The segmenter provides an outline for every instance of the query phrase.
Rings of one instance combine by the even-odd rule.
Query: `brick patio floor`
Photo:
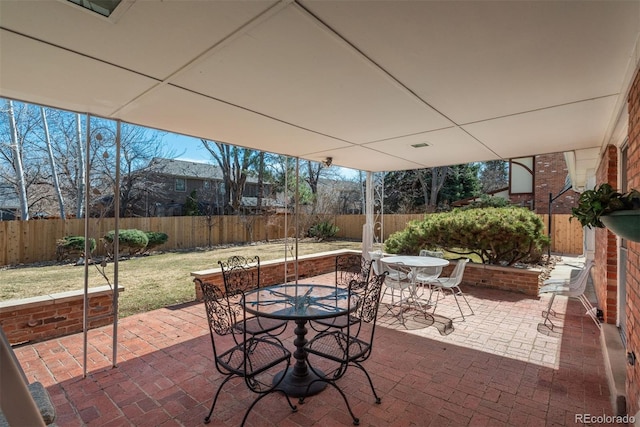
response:
[[[508,292],[462,286],[475,313],[464,321],[450,318],[459,314],[451,295],[440,302],[435,316],[423,316],[415,312],[405,312],[403,324],[389,312],[380,318],[376,332],[374,351],[366,366],[382,399],[381,405],[375,404],[364,375],[357,370],[350,370],[341,381],[362,426],[577,426],[575,414],[612,414],[599,339],[599,331],[577,302],[559,296],[554,305],[560,327],[555,333],[537,331],[546,300]],[[112,327],[89,331],[88,377],[82,378],[82,333],[16,348],[16,353],[30,381],[41,381],[49,392],[57,409],[57,425],[62,426],[201,426],[221,377],[213,366],[211,345],[202,303],[192,303],[158,310],[121,319],[119,323],[118,367],[111,368]],[[247,421],[248,426],[347,426],[352,422],[338,393],[328,387],[292,413],[280,395],[270,395],[256,404]],[[243,382],[237,381],[226,385],[210,426],[239,426],[251,398]],[[307,280],[319,283],[333,283],[333,273]],[[293,327],[286,331],[288,345],[293,348]]]

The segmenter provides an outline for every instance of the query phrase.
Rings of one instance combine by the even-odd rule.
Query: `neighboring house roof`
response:
[[[146,170],[154,173],[176,177],[196,179],[200,179],[223,180],[223,174],[221,168],[213,164],[188,161],[174,159],[158,158],[153,158]],[[246,182],[257,183],[256,177],[248,176]]]

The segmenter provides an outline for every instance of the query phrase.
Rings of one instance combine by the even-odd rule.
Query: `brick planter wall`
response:
[[[78,290],[19,300],[0,301],[0,323],[9,341],[13,345],[21,343],[40,341],[83,331],[83,313],[84,291]],[[95,328],[113,323],[112,289],[108,286],[103,286],[89,289],[89,308],[88,312],[89,320],[88,324],[90,329]],[[124,287],[120,287],[119,291],[124,291]]]
[[[540,269],[528,269],[528,270],[510,267],[504,267],[493,265],[467,263],[464,273],[462,284],[467,285],[489,288],[516,292],[537,297],[540,283],[540,276],[542,272]],[[443,271],[443,275],[450,275],[454,266],[450,265]]]

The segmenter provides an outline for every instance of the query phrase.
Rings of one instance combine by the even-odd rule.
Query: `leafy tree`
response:
[[[89,153],[87,162],[86,148],[87,116],[60,110],[44,108],[28,104],[14,102],[15,133],[20,144],[23,170],[22,174],[16,173],[14,155],[11,149],[11,120],[8,108],[0,113],[0,181],[11,185],[15,190],[19,188],[19,176],[24,176],[24,185],[29,203],[28,210],[38,214],[59,211],[62,218],[68,212],[74,212],[77,218],[85,215],[85,188],[88,174],[90,189],[92,215],[112,215],[115,186],[115,154],[116,122],[95,117],[91,117]],[[147,177],[143,169],[154,156],[171,156],[159,147],[158,143],[164,133],[123,123],[121,139],[121,184],[120,188],[121,206],[120,216],[140,215],[145,212],[144,205],[145,196],[159,189],[146,181]]]
[[[249,169],[252,164],[257,153],[256,151],[226,144],[214,141],[210,141],[202,139],[201,141],[203,145],[211,155],[221,169],[223,174],[223,180],[225,188],[224,199],[225,197],[225,213],[230,214],[235,214],[239,212]]]
[[[403,170],[401,171],[394,171],[386,173],[384,180],[384,209],[385,213],[412,213],[418,211],[417,207],[423,205],[424,196],[421,190],[419,182],[417,178],[415,170]]]
[[[385,178],[385,212],[400,213],[429,212],[446,208],[451,202],[476,195],[478,187],[476,173],[476,167],[472,165],[455,165],[457,166],[388,172]]]
[[[58,202],[60,218],[66,218],[64,199],[61,188],[56,165],[56,161],[51,142],[51,135],[50,135],[46,111],[44,107],[40,107],[44,135],[51,171],[51,175],[53,183],[53,186]]]
[[[508,162],[501,160],[494,160],[481,163],[480,166],[479,177],[482,191],[485,193],[490,193],[490,192],[508,187]]]
[[[120,209],[119,213],[120,217],[148,216],[147,198],[158,199],[164,197],[164,186],[148,174],[147,167],[155,157],[172,157],[172,153],[165,150],[160,143],[165,133],[130,124],[122,124],[120,139]],[[95,155],[89,169],[94,177],[92,187],[105,195],[100,199],[103,204],[103,208],[109,212],[113,211],[113,200],[111,196],[116,183],[115,171],[116,167],[116,122],[94,119],[92,123],[93,145],[92,150],[101,152],[101,155]]]
[[[7,99],[6,104],[7,113],[9,118],[10,140],[9,144],[10,148],[8,157],[16,177],[15,185],[20,204],[20,212],[22,220],[29,220],[29,212],[27,194],[27,185],[25,177],[25,172],[23,166],[23,150],[24,152],[23,141],[19,137],[14,110],[13,101]]]
[[[274,185],[274,189],[276,193],[284,194],[285,201],[290,207],[295,203],[296,183],[296,159],[294,158],[282,155],[274,155],[270,166],[272,178]],[[313,200],[313,195],[310,188],[304,179],[298,179],[298,191],[300,204],[310,204]]]

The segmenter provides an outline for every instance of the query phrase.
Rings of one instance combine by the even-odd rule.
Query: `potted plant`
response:
[[[597,189],[584,191],[580,196],[577,207],[572,208],[572,218],[577,218],[583,227],[607,228],[617,235],[629,240],[640,242],[640,192],[632,190],[626,193],[621,193],[615,190],[608,183],[603,183]]]

